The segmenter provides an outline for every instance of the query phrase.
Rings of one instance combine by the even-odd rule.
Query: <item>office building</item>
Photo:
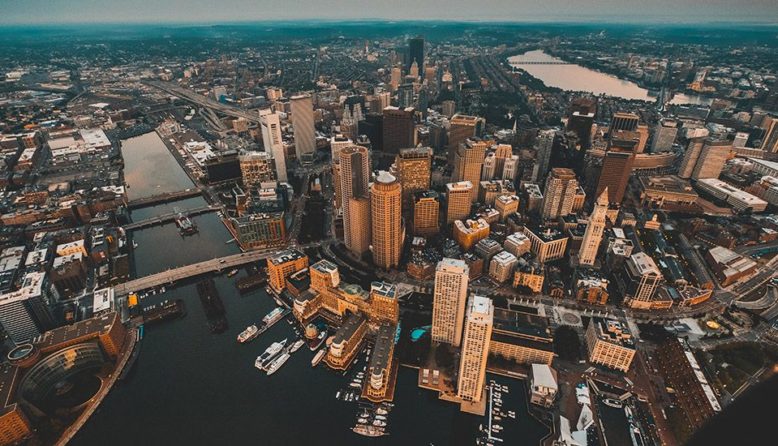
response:
[[[554,168],[546,181],[546,185],[543,202],[542,217],[548,220],[555,220],[568,215],[572,212],[573,205],[578,188],[578,183],[575,173],[571,169],[563,168]]]
[[[635,355],[636,349],[634,341],[629,330],[625,324],[615,320],[596,318],[592,318],[586,330],[585,338],[589,361],[594,364],[598,364],[618,371],[627,372]]]
[[[469,298],[467,304],[457,387],[457,397],[465,403],[476,404],[480,402],[484,395],[485,375],[493,324],[494,308],[492,300],[486,297],[474,295]]]
[[[469,181],[460,181],[462,182],[450,183],[447,184],[447,201],[446,224],[450,224],[455,221],[465,219],[469,216],[471,208],[471,197],[473,193],[473,184]]]
[[[517,257],[507,251],[501,251],[492,257],[489,263],[489,274],[492,279],[499,283],[503,283],[511,279],[518,262]]]
[[[402,187],[402,198],[403,214],[407,221],[412,214],[414,193],[421,191],[426,191],[430,189],[430,182],[432,166],[432,149],[427,147],[401,149],[396,157],[393,172],[396,176]]]
[[[652,142],[651,149],[652,153],[671,151],[678,132],[678,122],[672,119],[662,119],[656,126],[654,132],[654,138]]]
[[[385,171],[380,171],[371,187],[370,200],[373,262],[380,268],[387,270],[398,265],[404,239],[404,231],[402,226],[401,209],[401,185],[393,175]]]
[[[247,188],[254,187],[264,188],[269,187],[275,187],[276,183],[276,176],[274,170],[274,164],[270,153],[253,151],[244,151],[238,156],[241,173],[243,183]]]
[[[415,126],[414,117],[415,111],[412,107],[405,108],[401,108],[390,106],[383,109],[382,140],[382,151],[392,153],[398,153],[400,149],[415,147]]]
[[[302,159],[303,155],[314,154],[316,147],[313,108],[312,99],[310,95],[298,95],[290,97],[293,130],[297,159]]]
[[[431,191],[420,191],[415,193],[413,197],[413,235],[425,237],[433,236],[439,232],[440,210],[440,197],[438,193],[430,190]]]
[[[286,182],[288,181],[284,143],[282,137],[279,115],[273,112],[269,109],[264,109],[259,111],[260,119],[260,124],[264,150],[272,155],[275,167],[276,177],[280,182]]]
[[[425,61],[424,58],[425,54],[424,47],[424,39],[421,37],[416,37],[408,40],[408,55],[407,68],[409,71],[414,62],[417,64],[417,69],[423,69]]]
[[[367,199],[370,174],[370,162],[368,152],[364,147],[354,145],[340,150],[339,157],[340,175],[340,189],[342,197],[344,232],[344,242],[347,248],[356,255],[362,255],[369,247],[370,233],[370,222],[369,213],[365,212],[365,203],[363,199]]]
[[[457,147],[457,149],[454,160],[454,168],[452,178],[457,181],[465,181],[469,182],[476,187],[480,182],[483,164],[487,145],[485,142],[468,139]],[[478,191],[473,190],[471,194],[471,201],[474,202],[478,199]]]
[[[608,204],[607,187],[600,195],[595,204],[587,225],[578,255],[578,260],[580,265],[594,265],[599,248],[605,226],[606,215],[608,208]]]
[[[431,337],[434,342],[445,343],[458,347],[461,342],[470,269],[464,261],[449,258],[445,258],[437,264],[435,275]]]
[[[303,253],[295,249],[287,249],[273,255],[267,259],[267,269],[268,283],[275,291],[280,292],[286,287],[286,278],[295,273],[308,267],[308,257]]]

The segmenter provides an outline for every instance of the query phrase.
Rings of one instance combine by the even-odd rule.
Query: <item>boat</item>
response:
[[[373,426],[367,425],[358,425],[354,427],[353,426],[352,431],[360,435],[371,437],[378,437],[388,435],[384,430]]]
[[[623,404],[622,401],[610,398],[605,398],[604,400],[603,398],[603,403],[607,406],[618,409],[623,408]]]
[[[228,271],[227,277],[232,277],[238,274],[239,270],[240,269],[234,269],[229,272]]]
[[[260,333],[259,329],[256,325],[252,325],[248,327],[238,335],[237,339],[239,343],[245,343],[250,341],[256,338]]]
[[[294,353],[295,352],[304,344],[304,341],[302,339],[298,339],[290,348],[290,353]]]
[[[268,328],[277,322],[285,316],[287,310],[281,307],[276,307],[262,319],[263,323],[265,323]]]
[[[197,227],[194,223],[189,217],[179,213],[175,218],[175,222],[179,229],[180,235],[191,235],[197,233],[198,231]]]
[[[311,351],[317,350],[326,340],[327,336],[327,334],[326,330],[324,330],[318,334],[314,341],[314,343],[310,348]]]
[[[263,371],[266,365],[266,364],[273,360],[283,349],[286,345],[287,339],[282,340],[284,341],[279,342],[275,342],[268,347],[261,355],[256,358],[255,363],[255,367]]]
[[[287,361],[291,355],[285,350],[281,355],[274,359],[270,366],[267,370],[267,376],[271,375],[281,368]]]
[[[327,350],[325,349],[320,349],[316,354],[311,361],[311,366],[313,367],[317,366],[319,362],[323,359],[326,354]]]
[[[386,425],[386,423],[384,421],[376,419],[376,420],[373,421],[373,426],[381,427],[385,427]]]

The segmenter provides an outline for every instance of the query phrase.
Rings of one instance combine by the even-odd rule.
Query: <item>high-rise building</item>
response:
[[[480,184],[481,173],[487,147],[486,142],[476,140],[468,139],[458,146],[455,158],[454,171],[451,178],[460,181],[469,181],[475,186]],[[478,198],[477,190],[474,189],[471,195],[471,201],[475,202]]]
[[[463,260],[445,258],[437,264],[435,276],[431,337],[434,342],[445,343],[458,347],[461,343],[469,277],[469,268]]]
[[[266,152],[250,151],[245,151],[240,153],[239,157],[239,163],[243,182],[246,187],[259,187],[270,186],[275,187],[276,178],[274,170],[274,164],[270,153]]]
[[[297,159],[302,159],[304,154],[311,154],[315,152],[316,148],[313,108],[311,95],[304,94],[290,97],[291,106],[292,120]]]
[[[265,151],[272,154],[275,166],[276,176],[279,182],[288,182],[286,167],[286,161],[284,145],[282,137],[280,122],[278,114],[273,112],[269,109],[264,109],[259,111],[262,137]]]
[[[437,234],[439,230],[440,197],[438,193],[429,189],[428,191],[418,191],[413,196],[413,235],[418,236],[431,236]]]
[[[397,153],[403,148],[410,148],[415,146],[415,136],[414,109],[409,107],[407,108],[401,108],[389,106],[383,110],[382,147],[384,152]]]
[[[652,153],[671,151],[674,142],[678,132],[678,122],[672,119],[662,119],[656,126],[654,132],[654,138],[652,142],[651,149]]]
[[[486,297],[474,295],[468,301],[466,311],[465,324],[458,378],[457,397],[466,403],[479,403],[483,397],[489,346],[493,326],[494,308],[492,300]]]
[[[455,154],[460,144],[471,138],[480,136],[485,127],[485,120],[479,117],[460,114],[456,114],[451,117],[450,122],[448,138],[449,161],[453,162]]]
[[[534,147],[536,151],[536,162],[535,166],[536,172],[533,176],[533,181],[539,182],[546,177],[549,167],[551,154],[556,136],[556,130],[541,130],[538,134]]]
[[[413,148],[401,149],[399,154],[395,157],[394,171],[392,172],[398,179],[402,187],[402,198],[403,214],[408,221],[412,214],[413,204],[413,196],[416,192],[429,190],[432,165],[432,149],[428,147]]]
[[[609,128],[609,132],[611,135],[615,133],[614,132],[619,130],[636,131],[640,120],[639,116],[633,113],[616,112],[612,116],[611,123]]]
[[[610,203],[620,205],[628,184],[634,162],[635,154],[630,151],[622,151],[613,149],[606,152],[603,161],[597,186],[596,194],[597,198],[606,188],[608,191],[608,198]]]
[[[393,175],[385,171],[380,171],[372,185],[370,197],[373,260],[376,266],[387,270],[398,265],[404,239],[404,231],[402,227],[401,210],[401,185]]]
[[[760,148],[765,151],[773,153],[778,153],[778,118],[770,117],[766,117],[763,121],[763,127],[765,130],[765,134],[762,140],[762,144]]]
[[[578,186],[578,182],[576,178],[575,172],[567,168],[554,168],[546,181],[546,185],[543,202],[542,217],[545,219],[554,220],[569,215],[572,210]]]
[[[419,69],[421,69],[424,65],[424,40],[422,37],[410,38],[408,42],[409,48],[409,55],[407,65],[409,71],[413,63],[416,62]]]
[[[365,202],[368,196],[368,190],[370,175],[370,162],[368,152],[364,147],[354,145],[341,149],[339,154],[340,178],[343,211],[344,233],[344,243],[349,250],[358,255],[363,254],[369,248],[370,232],[369,212],[365,213]]]
[[[469,216],[471,207],[471,196],[473,193],[473,184],[469,181],[462,181],[455,183],[449,183],[446,185],[447,189],[447,201],[446,224],[450,224],[457,220],[462,220]]]
[[[579,264],[584,265],[594,265],[597,254],[605,227],[605,220],[608,207],[607,187],[600,195],[596,202],[585,231],[579,252]]]

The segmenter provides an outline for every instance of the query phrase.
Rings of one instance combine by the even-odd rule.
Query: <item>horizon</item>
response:
[[[345,22],[349,21],[490,23],[545,24],[555,23],[630,24],[662,25],[677,24],[749,24],[778,25],[778,3],[770,0],[746,0],[733,4],[726,0],[658,0],[648,3],[637,0],[589,0],[573,3],[568,0],[547,0],[540,5],[530,0],[484,0],[475,11],[469,2],[458,0],[429,0],[422,2],[411,0],[397,0],[390,5],[374,0],[320,0],[316,2],[296,1],[298,8],[268,0],[224,0],[218,3],[208,0],[173,0],[154,4],[148,0],[128,0],[121,2],[102,2],[95,0],[72,0],[68,2],[52,2],[48,0],[0,0],[4,13],[0,20],[0,26],[26,25],[137,24],[187,24],[191,25],[284,22]]]

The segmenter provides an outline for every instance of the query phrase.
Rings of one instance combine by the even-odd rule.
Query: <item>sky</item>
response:
[[[223,22],[319,19],[451,20],[529,22],[660,22],[690,23],[701,22],[757,22],[778,23],[778,0],[332,0],[0,0],[0,25],[78,23],[154,23],[158,22],[209,23]]]

